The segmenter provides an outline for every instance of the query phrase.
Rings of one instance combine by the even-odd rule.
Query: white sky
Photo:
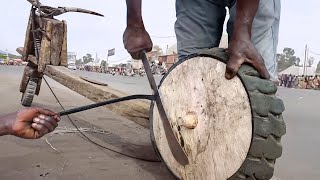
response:
[[[95,56],[96,52],[100,58],[106,58],[108,49],[116,48],[116,55],[109,58],[110,63],[119,63],[120,60],[125,61],[130,59],[123,47],[122,42],[122,34],[125,28],[126,22],[126,11],[125,0],[110,0],[106,1],[96,0],[42,0],[43,4],[55,6],[64,6],[79,7],[94,10],[105,15],[104,18],[81,14],[74,13],[60,16],[57,18],[67,20],[68,24],[68,50],[72,52],[76,52],[79,59],[88,52]],[[282,10],[280,30],[280,37],[278,51],[280,52],[285,47],[290,47],[296,50],[296,55],[303,59],[305,45],[308,44],[311,51],[320,53],[320,38],[318,34],[320,27],[319,23],[320,13],[319,9],[320,1],[314,0],[300,1],[302,0],[282,0]],[[0,15],[1,19],[0,38],[0,49],[4,50],[8,49],[10,53],[15,53],[16,47],[23,46],[25,32],[30,6],[26,0],[10,0],[8,1],[2,1]],[[175,43],[175,38],[159,38],[157,37],[171,36],[175,35],[173,26],[175,21],[175,0],[143,0],[143,14],[146,27],[152,37],[153,43],[161,46],[165,52],[167,45],[171,45]],[[320,56],[315,56],[316,60],[320,60]]]

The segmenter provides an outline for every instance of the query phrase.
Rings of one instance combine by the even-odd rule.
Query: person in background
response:
[[[299,80],[298,76],[294,76],[294,80],[293,87],[296,88],[297,88],[299,84]]]
[[[303,75],[299,77],[299,88],[302,89],[303,89],[304,85],[304,75]]]
[[[316,75],[316,89],[319,90],[320,90],[320,76]]]
[[[284,80],[285,75],[283,73],[280,77],[281,82],[281,86],[284,86],[285,82],[284,83],[285,78]]]
[[[26,109],[20,110],[16,112],[4,115],[0,115],[0,136],[8,135],[12,135],[20,138],[27,139],[38,139],[51,132],[57,127],[60,120],[60,118],[58,114],[51,111],[39,108],[30,108]]]
[[[293,81],[294,79],[292,78],[294,78],[292,74],[290,74],[288,80],[288,88],[292,88]]]
[[[286,73],[284,76],[284,87],[287,87],[288,83],[288,75]]]
[[[310,87],[310,80],[309,82],[310,77],[308,76],[306,76],[305,79],[305,89],[309,89]]]

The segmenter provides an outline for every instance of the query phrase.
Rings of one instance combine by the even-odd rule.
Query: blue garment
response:
[[[175,30],[177,38],[177,43],[179,59],[182,59],[191,54],[197,53],[201,50],[219,46],[220,40],[222,35],[224,22],[226,15],[226,7],[230,8],[230,18],[228,22],[227,31],[230,40],[233,30],[233,26],[236,15],[236,0],[176,0],[176,15],[177,19],[175,25]],[[257,49],[264,59],[265,65],[271,76],[271,77],[276,79],[277,65],[276,59],[278,40],[281,5],[280,0],[260,0],[259,8],[255,17],[252,28],[252,41]]]

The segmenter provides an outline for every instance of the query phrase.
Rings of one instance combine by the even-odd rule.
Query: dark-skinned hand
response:
[[[142,55],[141,57],[143,51],[148,52],[152,50],[153,44],[150,37],[148,33],[145,29],[144,27],[130,27],[130,26],[126,28],[126,29],[123,36],[123,41],[125,48],[132,57],[134,59],[141,59]]]
[[[51,132],[58,126],[58,122],[60,121],[60,117],[55,113],[49,110],[47,110],[39,108],[30,108],[22,110],[21,110],[11,116],[14,118],[10,118],[9,124],[10,134],[21,138],[28,139],[38,139]]]
[[[255,47],[253,43],[251,41],[249,36],[244,33],[235,36],[231,41],[228,48],[229,58],[229,60],[227,66],[226,73],[225,77],[228,79],[232,79],[237,73],[242,64],[245,63],[251,64],[259,73],[263,78],[267,79],[271,78],[265,66],[264,61],[262,57]]]

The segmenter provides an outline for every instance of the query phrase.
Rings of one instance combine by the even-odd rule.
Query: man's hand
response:
[[[267,79],[271,78],[265,66],[264,61],[262,57],[253,44],[248,36],[244,33],[240,35],[242,37],[234,37],[231,42],[228,49],[229,56],[229,60],[227,65],[226,74],[227,75],[225,75],[227,79],[232,79],[236,74],[243,63],[248,63],[252,65],[259,73],[263,78]]]
[[[38,139],[51,132],[58,126],[58,122],[60,121],[60,117],[55,113],[51,111],[38,108],[30,108],[22,110],[21,110],[9,116],[13,117],[8,119],[8,124],[9,132],[10,134],[21,138],[28,139]]]
[[[257,50],[254,45],[251,41],[251,36],[252,24],[256,13],[259,6],[260,0],[237,0],[237,10],[235,22],[234,26],[234,30],[231,41],[228,48],[229,57],[229,61],[227,65],[226,74],[226,79],[232,79],[236,74],[243,63],[248,63],[252,65],[259,73],[263,78],[269,79],[270,76],[264,64],[264,60]]]
[[[144,51],[148,52],[152,50],[153,44],[150,37],[148,33],[145,29],[144,27],[136,27],[128,26],[125,31],[123,37],[123,42],[128,52],[132,57],[134,59],[141,59],[141,53]]]
[[[141,13],[142,0],[126,0],[127,8],[127,27],[124,33],[123,37],[123,41],[124,45],[128,52],[132,57],[134,59],[141,59],[142,55],[141,53],[144,51],[148,52],[152,50],[153,45],[151,39],[149,35],[145,29]]]

